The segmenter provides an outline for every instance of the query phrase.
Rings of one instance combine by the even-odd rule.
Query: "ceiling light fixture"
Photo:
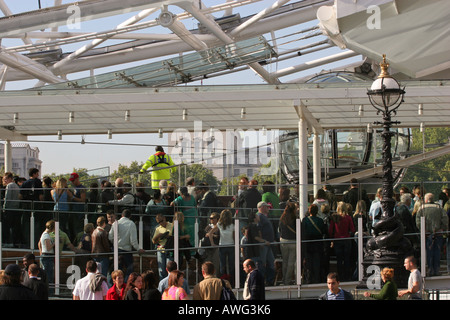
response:
[[[241,119],[246,119],[246,108],[243,107],[241,110]]]
[[[359,106],[358,115],[361,117],[365,116],[364,115],[364,106],[362,105]]]

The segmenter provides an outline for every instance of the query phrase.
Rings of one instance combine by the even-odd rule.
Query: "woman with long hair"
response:
[[[330,238],[336,239],[332,243],[335,253],[337,261],[337,270],[343,280],[349,280],[352,273],[351,266],[351,256],[352,242],[351,238],[355,232],[352,216],[348,215],[347,203],[340,201],[337,205],[336,213],[332,214],[330,221],[329,230],[328,230]]]
[[[221,276],[227,280],[232,281],[234,278],[234,263],[235,259],[234,254],[234,242],[235,228],[231,211],[227,209],[221,212],[217,226],[219,230],[220,235],[219,246],[220,270]]]
[[[326,228],[322,219],[318,217],[318,206],[315,204],[311,204],[308,209],[308,214],[302,221],[302,239],[306,240],[303,252],[305,252],[305,273],[306,283],[320,283],[323,260],[323,256],[324,252],[323,247],[323,238],[326,233]]]
[[[69,211],[69,204],[73,197],[73,196],[72,192],[68,189],[68,184],[66,179],[65,178],[61,178],[56,181],[55,187],[51,192],[52,197],[55,202],[54,209],[56,211]]]
[[[143,283],[142,292],[143,290],[142,300],[161,300],[162,296],[157,287],[158,285],[158,280],[157,275],[151,270],[149,270],[142,274]]]
[[[189,300],[186,292],[182,287],[182,286],[184,279],[184,273],[178,270],[174,270],[169,273],[168,286],[168,288],[164,290],[163,294],[162,295],[162,300]]]
[[[282,267],[283,281],[283,285],[289,285],[293,277],[295,271],[296,261],[296,220],[298,217],[298,211],[295,203],[291,202],[287,202],[279,223],[280,239],[281,244],[280,245],[281,253],[283,261]]]
[[[55,252],[55,240],[52,234],[55,230],[55,220],[50,220],[46,222],[46,229],[42,234],[38,243],[41,258],[40,259],[41,264],[43,269],[47,274],[49,283],[54,284],[54,272],[55,260],[54,256]]]
[[[177,187],[175,183],[173,182],[169,182],[165,192],[163,196],[167,204],[171,204],[177,197],[178,196],[177,191]],[[173,210],[172,212],[174,212]]]
[[[368,230],[367,226],[368,222],[368,216],[366,206],[366,202],[363,200],[359,200],[357,203],[354,214],[353,215],[353,222],[356,229],[358,224],[358,219],[362,217],[363,227],[363,231],[364,235],[368,235]]]
[[[178,211],[174,213],[173,221],[178,221],[179,231],[180,232],[179,239],[189,239],[190,237],[189,235],[185,233],[186,228],[185,227],[185,221],[184,214],[180,211]]]
[[[127,282],[124,293],[124,300],[142,300],[142,288],[143,284],[142,277],[139,273],[133,272],[129,275]]]
[[[190,250],[186,250],[185,248],[187,248],[191,247],[190,241],[191,237],[191,236],[187,231],[184,214],[180,211],[178,211],[174,213],[173,221],[178,221],[178,224],[179,250],[181,250],[178,261],[181,266],[183,261],[183,255],[186,259],[188,263],[191,257]],[[175,253],[175,252],[171,253],[174,257]]]
[[[73,193],[68,189],[68,184],[66,178],[59,178],[55,184],[55,188],[51,192],[52,197],[55,203],[54,208],[54,212],[60,213],[59,214],[60,228],[67,233],[68,230],[68,224],[70,207],[70,203],[73,197]]]

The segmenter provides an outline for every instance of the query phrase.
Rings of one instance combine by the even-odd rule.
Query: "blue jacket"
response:
[[[250,292],[250,296],[251,296],[250,300],[265,300],[265,288],[264,277],[258,269],[254,269],[250,274],[248,280],[248,288]]]

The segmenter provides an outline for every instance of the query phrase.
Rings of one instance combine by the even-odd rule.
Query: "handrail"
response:
[[[210,216],[201,216],[196,206],[196,214],[188,218],[195,218],[195,231],[196,239],[191,242],[192,247],[167,249],[168,252],[175,253],[176,258],[184,250],[189,250],[196,251],[200,249],[217,249],[220,247],[235,247],[235,264],[236,276],[234,281],[236,290],[240,290],[240,283],[239,278],[241,270],[240,261],[240,249],[255,246],[259,246],[259,244],[246,244],[236,243],[236,240],[240,240],[240,223],[246,223],[245,217],[234,217],[235,228],[235,244],[231,245],[204,247],[199,246],[198,232],[198,227],[200,219],[205,219]],[[284,242],[277,241],[271,242],[271,246],[278,246],[284,244],[297,244],[297,252],[302,252],[302,246],[306,244],[321,241],[325,243],[332,241],[337,241],[353,239],[359,244],[371,237],[362,234],[362,226],[358,226],[358,238],[354,237],[339,239],[325,237],[319,240],[307,240],[299,238],[295,240]],[[48,210],[36,207],[36,201],[21,200],[20,203],[28,203],[28,208],[10,209],[10,211],[20,211],[30,213],[30,225],[33,230],[33,219],[44,213],[48,213]],[[101,254],[97,253],[93,254],[87,253],[73,253],[61,255],[62,250],[57,250],[55,256],[59,262],[63,258],[69,258],[84,257],[104,255],[108,256],[113,255],[114,259],[118,259],[119,253],[115,251]],[[144,231],[144,227],[148,227],[148,222],[144,222],[143,219],[150,216],[144,211],[132,214],[137,223],[140,247],[142,247]],[[142,258],[147,257],[153,257],[157,251],[151,248],[145,248],[143,253],[133,250],[131,253]],[[295,282],[299,289],[304,285],[304,280],[301,276],[302,266],[300,262],[303,257],[297,256],[298,265],[297,269],[300,273]],[[425,254],[424,229],[417,233],[409,233],[404,236],[419,236],[421,240],[422,257]],[[89,203],[96,205],[98,210],[94,212],[76,212],[84,215],[86,222],[88,215],[104,215],[105,213],[99,210],[100,203]],[[235,210],[240,208],[232,208],[228,206],[223,206],[219,207],[207,207],[220,213],[221,210],[226,209]],[[170,210],[182,210],[189,207],[183,206],[172,207],[167,205],[163,207]],[[2,253],[2,263],[5,261],[18,261],[22,257],[16,258],[14,257],[4,258]],[[55,283],[55,289],[64,288],[63,284]],[[297,230],[301,225],[301,220],[297,219]],[[422,259],[422,264],[421,268],[425,270],[424,259]],[[280,219],[278,217],[272,218],[268,218],[273,221]],[[360,269],[358,279],[362,280],[361,271]],[[448,230],[440,233],[444,235],[448,234]],[[359,258],[362,262],[361,252],[359,252]],[[60,275],[60,271],[56,271],[59,279]],[[49,203],[49,201],[44,201],[39,204]],[[1,250],[11,250],[7,248],[1,248]],[[85,210],[89,204],[85,203]],[[31,247],[32,252],[37,249]],[[58,262],[54,267],[61,265]],[[426,278],[426,274],[422,273],[423,277]],[[0,239],[0,247],[1,245],[3,239]],[[2,217],[4,212],[2,205]],[[256,211],[256,209],[248,209],[252,211]],[[67,210],[66,213],[74,213]],[[34,237],[30,229],[31,237]],[[177,220],[174,225],[178,225]],[[425,223],[420,224],[423,227]],[[0,221],[1,224],[5,221]],[[446,182],[439,182],[443,184]]]

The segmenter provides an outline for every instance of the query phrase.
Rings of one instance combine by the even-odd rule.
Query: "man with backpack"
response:
[[[202,274],[204,279],[194,286],[193,293],[193,300],[226,300],[224,299],[233,300],[234,295],[231,290],[232,290],[230,283],[226,280],[220,279],[215,276],[215,268],[213,262],[207,261],[202,264]],[[223,296],[224,284],[228,290],[225,295],[232,295],[227,298]]]
[[[131,213],[140,213],[139,207],[143,211],[142,206],[143,208],[143,204],[141,200],[132,193],[132,187],[130,183],[124,183],[123,186],[123,195],[121,199],[111,200],[107,201],[107,205],[116,206],[117,206],[117,212],[121,212],[125,209],[127,209],[131,211]]]
[[[164,180],[170,181],[171,169],[170,167],[175,165],[172,159],[169,155],[165,153],[162,146],[157,146],[155,150],[156,152],[155,154],[151,155],[142,167],[139,173],[141,174],[145,172],[150,168],[155,168],[151,171],[152,189],[159,189],[159,181]],[[169,167],[165,169],[160,169],[165,167]]]

